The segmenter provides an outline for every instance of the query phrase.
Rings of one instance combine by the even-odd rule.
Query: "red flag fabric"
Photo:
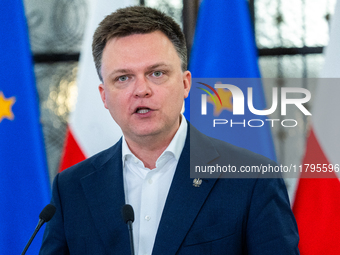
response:
[[[61,170],[63,170],[87,158],[79,146],[76,140],[73,135],[73,132],[68,127],[66,134],[66,136],[64,150],[62,157],[61,166]]]
[[[298,184],[293,209],[298,225],[300,240],[299,247],[301,254],[315,255],[320,254],[339,254],[340,250],[340,245],[337,240],[340,235],[340,183],[335,172],[328,172],[327,175],[333,175],[333,178],[301,178]],[[317,139],[313,130],[311,130],[307,144],[307,149],[303,164],[327,164],[329,167],[329,161],[326,157]],[[307,174],[304,167],[302,175]]]

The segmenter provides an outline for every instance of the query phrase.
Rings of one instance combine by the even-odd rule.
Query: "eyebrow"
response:
[[[118,74],[116,73],[123,74],[130,73],[133,71],[130,69],[116,69],[118,70],[113,70],[115,71],[111,72],[109,76],[112,76]]]
[[[157,68],[162,67],[170,68],[170,65],[169,65],[165,63],[157,63],[155,64],[150,66],[146,68],[146,72],[148,72],[152,70]],[[126,74],[134,72],[131,70],[133,69],[118,69],[113,71],[112,71],[109,76],[113,76],[117,74]]]
[[[161,67],[165,67],[169,68],[171,67],[167,64],[163,63],[157,63],[153,65],[148,67],[147,70],[148,71]]]

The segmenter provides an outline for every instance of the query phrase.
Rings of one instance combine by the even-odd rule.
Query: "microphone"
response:
[[[128,226],[130,240],[130,244],[131,254],[133,255],[135,254],[134,249],[133,233],[132,224],[134,221],[134,212],[132,206],[128,204],[125,204],[122,208],[122,216],[124,221]]]
[[[34,232],[26,245],[21,255],[24,255],[28,249],[34,238],[44,223],[49,221],[54,216],[56,209],[56,207],[51,204],[47,204],[49,205],[46,205],[39,215],[39,221],[36,227]]]

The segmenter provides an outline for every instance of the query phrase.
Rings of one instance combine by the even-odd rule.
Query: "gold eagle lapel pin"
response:
[[[200,187],[200,186],[202,183],[202,179],[198,178],[195,178],[193,181],[193,186],[196,187]]]

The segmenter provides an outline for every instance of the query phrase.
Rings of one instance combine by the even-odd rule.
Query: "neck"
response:
[[[131,137],[125,136],[125,139],[130,150],[133,154],[143,162],[144,166],[150,169],[156,168],[156,162],[159,157],[165,150],[169,145],[176,133],[179,127],[180,121],[176,129],[167,135],[162,134],[149,136],[137,137],[131,140]]]

